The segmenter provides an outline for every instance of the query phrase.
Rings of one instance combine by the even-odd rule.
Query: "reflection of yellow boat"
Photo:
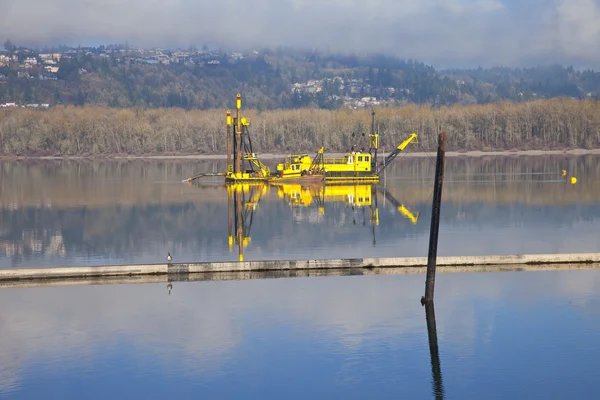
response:
[[[405,205],[401,203],[388,192],[387,190],[383,189],[383,193],[387,200],[391,202],[401,214],[411,221],[412,224],[416,224],[420,215],[419,212],[412,213]]]
[[[226,184],[228,197],[228,244],[230,252],[236,244],[238,248],[239,260],[243,261],[243,251],[251,242],[250,232],[254,218],[254,214],[258,209],[259,203],[271,186],[277,187],[278,197],[285,200],[292,207],[300,212],[301,208],[317,205],[318,209],[313,216],[324,215],[326,203],[344,203],[351,206],[353,210],[362,208],[364,213],[365,209],[369,208],[369,221],[373,231],[373,244],[375,244],[375,226],[379,225],[379,214],[377,198],[378,191],[382,191],[386,198],[413,224],[417,223],[419,216],[418,212],[414,213],[394,198],[389,192],[382,188],[378,189],[375,185],[367,184],[337,185],[286,183],[271,184],[264,182],[244,182]]]
[[[228,240],[229,250],[231,251],[234,244],[238,244],[239,261],[243,261],[243,249],[249,245],[251,241],[250,232],[254,214],[262,197],[267,193],[268,187],[264,182],[258,183],[252,183],[247,182],[243,183],[227,184],[228,202]]]
[[[319,215],[325,215],[325,203],[344,203],[352,207],[352,210],[362,208],[364,217],[364,209],[369,208],[369,220],[371,227],[373,238],[373,247],[376,243],[375,232],[375,226],[379,226],[379,211],[377,199],[378,190],[375,185],[369,184],[339,185],[313,185],[291,184],[278,184],[277,187],[279,197],[286,200],[290,206],[297,210],[301,210],[304,207],[308,207],[314,204],[318,206],[319,211]],[[419,212],[413,213],[406,207],[395,199],[385,188],[380,188],[386,198],[396,206],[397,210],[413,224],[417,223],[419,216]],[[321,222],[323,220],[315,217],[315,215],[308,215],[309,220]],[[293,216],[296,218],[303,219],[302,214]],[[366,216],[363,223],[366,224]],[[355,224],[357,220],[353,220]]]
[[[371,207],[372,219],[378,220],[377,189],[374,185],[368,184],[340,185],[314,185],[292,184],[277,184],[279,197],[286,200],[291,207],[307,207],[313,204],[317,204],[321,213],[325,212],[325,203],[330,202],[341,202],[357,208],[362,207]],[[418,212],[413,213],[403,204],[396,199],[386,190],[381,188],[381,190],[388,201],[392,203],[400,213],[408,219],[413,224],[417,224],[420,213]]]
[[[310,185],[292,184],[282,184],[277,186],[277,191],[279,198],[287,200],[288,204],[293,207],[300,206],[309,206],[314,202],[315,198],[318,194],[314,192],[314,187]]]
[[[368,206],[372,204],[372,185],[312,185],[290,184],[278,185],[278,197],[287,199],[291,205],[299,205],[308,206],[314,202],[324,203],[327,202],[344,202],[349,205],[357,207]]]

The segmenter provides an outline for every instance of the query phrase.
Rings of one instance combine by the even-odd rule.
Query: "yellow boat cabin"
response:
[[[348,153],[341,157],[333,158],[323,158],[324,149],[321,148],[313,160],[308,154],[292,154],[284,159],[285,162],[277,165],[277,178],[282,179],[289,179],[314,175],[324,175],[327,180],[363,180],[363,179],[376,181],[379,177],[373,175],[373,171],[372,158],[371,154],[358,152]]]
[[[311,157],[307,154],[292,154],[284,159],[284,163],[277,164],[277,176],[281,178],[291,178],[303,176],[303,171],[307,171],[310,169],[312,162]]]
[[[351,153],[346,153],[343,157],[335,158],[324,158],[322,164],[328,176],[331,175],[336,175],[336,173],[343,173],[350,176],[357,175],[363,175],[364,173],[371,174],[372,170],[371,159],[370,153],[353,152]]]

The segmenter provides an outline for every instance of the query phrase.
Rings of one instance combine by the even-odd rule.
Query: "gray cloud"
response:
[[[250,3],[239,0],[200,1],[184,0],[5,0],[0,17],[0,37],[9,37],[16,43],[40,45],[62,43],[75,44],[128,42],[145,46],[183,47],[205,43],[244,48],[262,46],[294,46],[328,49],[335,51],[382,51],[403,57],[419,59],[439,66],[516,65],[543,62],[555,62],[594,66],[600,65],[599,43],[600,39],[600,0],[534,0],[523,2],[516,0],[335,0],[256,0]]]

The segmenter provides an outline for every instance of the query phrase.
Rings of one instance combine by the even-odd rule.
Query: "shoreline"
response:
[[[226,154],[199,154],[195,155],[183,154],[170,154],[166,155],[143,155],[135,156],[131,155],[85,156],[28,156],[0,155],[0,160],[4,161],[21,160],[128,160],[200,160],[204,161],[215,160],[224,160],[227,158]],[[517,150],[483,151],[476,150],[470,151],[446,151],[446,157],[472,157],[523,156],[537,156],[560,155],[574,156],[583,155],[600,155],[600,149],[570,149],[568,150]],[[422,157],[435,157],[436,149],[429,152],[409,152],[399,155],[402,157],[417,158]],[[285,158],[290,154],[257,153],[262,160],[276,160]],[[340,157],[345,153],[329,153],[327,157]],[[379,154],[390,154],[386,151]]]

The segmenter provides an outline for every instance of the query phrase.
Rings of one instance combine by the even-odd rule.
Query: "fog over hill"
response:
[[[72,45],[98,45],[103,43],[126,42],[142,46],[184,47],[204,44],[242,48],[287,46],[344,52],[381,52],[407,59],[415,59],[442,68],[489,67],[499,65],[519,67],[541,64],[557,63],[597,69],[600,65],[598,47],[600,40],[600,1],[592,0],[409,0],[257,0],[250,3],[237,0],[4,0],[0,14],[0,36],[28,46],[40,46],[61,43]]]

